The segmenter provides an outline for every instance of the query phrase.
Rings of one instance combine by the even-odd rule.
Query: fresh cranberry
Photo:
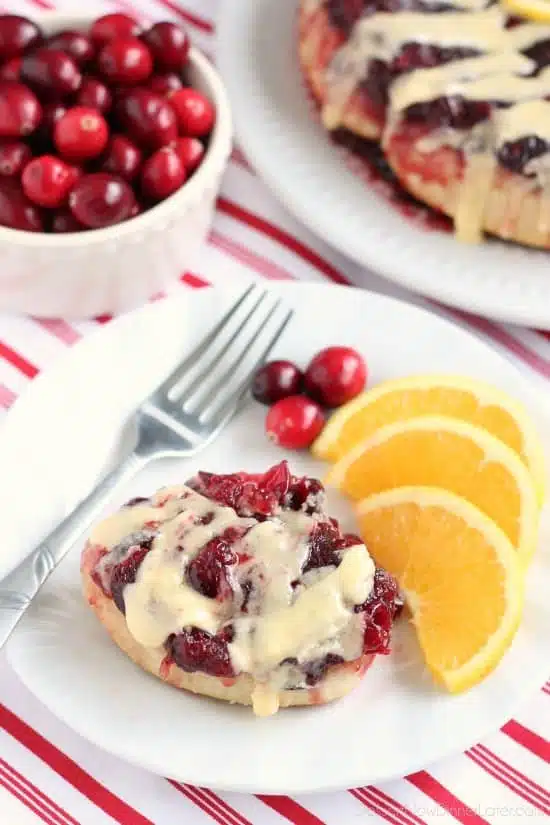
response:
[[[11,178],[0,179],[0,225],[14,229],[33,232],[40,232],[44,230],[41,212],[25,195],[19,183]]]
[[[167,652],[179,667],[188,672],[200,671],[218,677],[231,677],[235,675],[231,664],[228,644],[233,638],[232,627],[223,628],[217,635],[212,635],[196,627],[186,628],[180,633],[170,636],[166,643]]]
[[[339,529],[330,522],[322,522],[314,525],[309,537],[308,543],[309,549],[307,559],[302,568],[302,574],[310,570],[328,566],[337,566],[341,563],[340,542],[341,537]]]
[[[200,92],[192,88],[185,87],[172,93],[168,97],[169,102],[176,114],[179,130],[182,135],[193,137],[204,137],[212,130],[215,120],[215,110],[213,105],[207,97]]]
[[[204,146],[199,139],[190,137],[179,137],[169,145],[177,152],[189,176],[200,164],[204,156],[205,150]]]
[[[355,24],[363,14],[367,5],[366,0],[326,0],[326,7],[329,19],[333,26],[341,30],[344,34],[348,35]]]
[[[63,51],[67,53],[75,62],[81,68],[87,64],[94,58],[95,50],[93,43],[88,35],[75,30],[63,30],[50,38],[47,42],[46,47]]]
[[[140,33],[141,29],[137,21],[128,15],[121,13],[112,13],[103,16],[95,20],[91,27],[90,32],[91,39],[96,45],[101,46],[114,39],[118,39],[128,37],[137,37]]]
[[[367,376],[367,369],[364,359],[357,351],[349,347],[336,346],[327,348],[321,351],[312,359],[305,373],[305,389],[309,396],[325,406],[330,407],[337,407],[349,401],[360,393],[365,387]]]
[[[0,15],[0,60],[4,61],[22,54],[42,41],[42,33],[38,26],[30,20],[21,16],[10,14]]]
[[[231,545],[226,541],[222,535],[213,539],[206,544],[189,564],[187,571],[189,582],[196,591],[210,598],[223,597],[231,594],[232,590],[228,579],[228,568],[237,564],[238,560],[237,554],[231,549]]]
[[[68,110],[67,106],[60,102],[52,102],[46,104],[43,108],[43,114],[40,128],[43,129],[49,133],[53,133],[54,127],[58,120],[65,115]]]
[[[54,233],[68,233],[81,231],[83,228],[68,209],[59,209],[53,216],[51,223],[51,231]]]
[[[267,413],[265,427],[268,438],[275,444],[290,449],[303,449],[309,447],[322,431],[325,422],[323,414],[319,406],[312,400],[303,396],[295,395],[286,397],[275,403]]]
[[[139,568],[145,557],[150,550],[153,538],[151,540],[142,545],[137,545],[131,549],[129,553],[123,561],[114,566],[111,576],[110,587],[112,597],[116,605],[120,612],[125,613],[125,606],[123,594],[126,585],[135,582]]]
[[[109,142],[102,164],[102,170],[108,172],[118,175],[128,181],[132,181],[136,176],[141,166],[142,158],[142,152],[131,140],[123,135],[114,135]]]
[[[22,142],[8,142],[10,143],[0,144],[0,176],[5,177],[20,177],[24,167],[33,155],[28,145]]]
[[[156,65],[162,69],[182,72],[187,62],[190,46],[190,40],[186,32],[180,27],[170,22],[159,22],[154,25],[142,35],[142,38],[152,52]]]
[[[135,205],[135,197],[132,189],[122,178],[106,173],[84,174],[73,188],[69,197],[69,206],[76,219],[85,226],[93,229],[105,227],[116,224],[129,218]]]
[[[550,151],[550,145],[544,140],[535,135],[531,135],[512,142],[508,142],[503,144],[498,151],[497,156],[499,163],[504,167],[514,173],[518,174],[522,174],[527,163],[532,160]]]
[[[21,68],[21,79],[39,94],[54,99],[64,98],[76,92],[81,84],[82,76],[76,62],[67,54],[61,50],[43,47],[25,56],[22,61]]]
[[[321,512],[323,508],[325,496],[324,488],[319,480],[307,477],[292,477],[288,492],[284,501],[284,506],[291,510],[298,511],[302,511],[309,515]]]
[[[130,37],[110,41],[102,49],[98,58],[98,67],[101,74],[112,84],[120,84],[126,86],[135,86],[147,80],[153,71],[153,62],[151,53],[145,44],[137,38]]]
[[[112,95],[107,85],[97,78],[88,76],[84,77],[76,98],[77,105],[96,109],[103,114],[109,113],[112,105]]]
[[[159,201],[165,199],[181,187],[186,178],[185,168],[177,153],[170,146],[165,146],[154,152],[144,163],[141,175],[141,188],[145,195],[155,201]]]
[[[261,403],[270,405],[281,399],[291,395],[295,395],[300,392],[304,374],[292,362],[285,360],[275,360],[260,367],[255,376],[251,391],[254,398]]]
[[[180,76],[172,71],[167,73],[159,74],[154,74],[150,79],[147,87],[156,93],[164,96],[183,87],[183,84]]]
[[[28,135],[35,131],[42,116],[42,108],[35,94],[27,87],[18,82],[2,81],[0,85],[0,137],[16,138]]]
[[[63,203],[75,181],[74,172],[63,160],[51,155],[44,155],[34,159],[28,163],[23,172],[22,179],[23,190],[29,199],[37,205],[45,207],[58,207]]]
[[[116,109],[121,125],[131,139],[141,146],[152,149],[159,148],[172,142],[177,136],[177,124],[174,110],[164,98],[148,90],[138,88],[130,91],[118,103]]]
[[[75,162],[85,161],[100,155],[106,147],[109,137],[109,131],[107,123],[101,113],[92,108],[78,106],[68,110],[54,125],[54,142],[57,150],[64,159]]]
[[[477,101],[467,100],[457,95],[444,97],[422,103],[413,104],[406,109],[404,114],[407,121],[414,123],[421,123],[427,126],[434,126],[438,128],[449,127],[464,130],[470,129],[478,123],[488,119],[491,113],[491,104],[485,101]]]
[[[12,58],[0,67],[0,79],[15,81],[20,81],[21,62],[22,62],[21,56]]]

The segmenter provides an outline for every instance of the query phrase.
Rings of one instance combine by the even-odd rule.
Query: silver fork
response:
[[[4,645],[32,600],[55,568],[102,510],[115,490],[153,460],[168,457],[186,457],[197,453],[215,438],[232,418],[246,396],[258,366],[263,363],[281,336],[293,314],[292,310],[284,312],[280,300],[268,300],[268,292],[251,285],[200,343],[151,394],[138,408],[134,415],[137,432],[136,444],[132,452],[93,489],[76,507],[0,585],[0,648]],[[219,377],[209,382],[218,367],[222,373]],[[256,348],[261,350],[255,357],[250,357]],[[220,344],[220,340],[226,333],[230,336]]]

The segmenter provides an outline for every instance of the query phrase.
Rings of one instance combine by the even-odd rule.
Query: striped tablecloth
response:
[[[298,798],[217,793],[172,782],[130,766],[93,747],[55,718],[20,684],[4,659],[0,659],[0,825],[35,825],[41,821],[54,825],[161,825],[275,825],[368,825],[378,823],[421,825],[459,822],[468,825],[495,823],[550,822],[550,681],[497,733],[464,754],[384,786],[370,786],[344,792]],[[300,279],[354,284],[405,297],[450,318],[492,342],[543,387],[550,378],[550,336],[545,333],[498,324],[434,306],[393,287],[340,256],[302,227],[282,208],[250,168],[238,150],[234,151],[225,179],[212,232],[192,271],[181,275],[182,288],[202,288],[212,283],[251,278]],[[66,349],[109,318],[70,324],[61,320],[41,321],[23,317],[0,316],[0,406],[3,414],[39,371],[54,363]],[[212,54],[217,4],[236,0],[139,0],[118,0],[108,6],[97,3],[97,10],[138,10],[145,18],[175,18],[187,24],[197,44]],[[28,14],[53,7],[51,0],[18,0],[9,9]],[[87,10],[91,1],[67,0],[58,7]]]

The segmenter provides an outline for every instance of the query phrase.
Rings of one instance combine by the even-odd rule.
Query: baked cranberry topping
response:
[[[274,513],[277,507],[281,505],[290,487],[291,477],[287,462],[283,461],[262,475],[252,475],[244,473],[239,473],[228,475],[220,475],[202,472],[188,483],[195,490],[206,497],[223,505],[233,508],[239,516],[246,517],[250,516],[262,520]]]
[[[432,2],[420,0],[326,0],[326,9],[332,24],[344,34],[348,35],[357,21],[364,15],[370,15],[378,12],[419,11],[427,13],[438,13],[442,11],[457,11],[450,3],[440,2]]]
[[[365,617],[364,642],[364,653],[386,654],[390,652],[390,639],[392,622],[401,610],[403,606],[403,601],[399,594],[397,583],[392,575],[378,567],[375,572],[373,589],[369,597],[362,605],[358,605],[354,609],[356,613],[363,613]]]
[[[240,536],[235,528],[229,528],[223,534],[212,539],[204,546],[190,563],[187,569],[187,575],[190,585],[201,594],[210,598],[225,598],[233,592],[229,580],[229,568],[235,566],[239,560],[237,554],[231,547]]]
[[[491,104],[487,102],[469,101],[459,96],[441,97],[429,102],[413,104],[405,110],[405,119],[410,122],[420,122],[426,126],[436,128],[449,127],[464,130],[470,129],[477,124],[489,118],[491,111]]]
[[[505,143],[498,151],[497,156],[499,163],[504,167],[514,173],[522,174],[527,163],[532,160],[550,151],[550,144],[535,135],[531,135],[516,141]]]
[[[170,636],[166,643],[166,649],[168,654],[178,666],[187,672],[201,671],[217,677],[230,677],[235,675],[231,664],[228,645],[233,640],[233,630],[230,624],[215,635],[210,634],[195,627],[185,629],[180,633]]]
[[[405,43],[392,62],[388,64],[380,60],[371,60],[367,77],[362,81],[361,86],[374,106],[381,111],[379,116],[383,116],[385,108],[388,102],[388,89],[393,80],[400,75],[415,69],[432,67],[461,59],[478,55],[478,51],[466,48],[447,48],[425,43]]]
[[[112,597],[117,607],[124,614],[125,608],[123,593],[125,586],[132,583],[136,580],[138,570],[145,557],[151,548],[155,535],[143,533],[130,536],[113,550],[113,554],[120,553],[124,558],[112,567],[110,583],[110,589]]]
[[[141,504],[146,503],[150,503],[150,499],[149,499],[145,497],[139,497],[139,496],[133,498],[126,502],[125,507],[132,507]]]
[[[321,512],[324,503],[325,495],[324,487],[319,480],[307,477],[295,477],[293,476],[287,493],[284,500],[284,506],[288,509],[295,511],[302,511],[309,515]]]
[[[532,60],[537,64],[537,70],[538,70],[550,64],[550,38],[536,43],[524,51],[523,54]]]

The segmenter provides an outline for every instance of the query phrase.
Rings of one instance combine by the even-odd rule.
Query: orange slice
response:
[[[403,487],[372,496],[358,503],[358,512],[361,534],[370,552],[377,562],[396,576],[411,610],[418,637],[427,665],[435,678],[452,692],[463,691],[478,683],[498,664],[510,644],[520,622],[523,599],[523,579],[517,554],[509,540],[498,526],[468,501],[442,489],[423,487]]]
[[[544,497],[545,473],[543,450],[537,431],[527,412],[521,404],[490,385],[461,376],[428,374],[387,381],[364,393],[338,410],[331,418],[312,448],[315,457],[332,462],[337,461],[358,443],[370,437],[379,427],[424,415],[443,415],[460,419],[487,430],[506,444],[520,456],[531,472],[541,501]]]
[[[543,23],[550,23],[550,2],[547,0],[503,0],[503,7],[509,12],[522,18]]]
[[[343,457],[331,470],[326,480],[328,486],[337,487],[354,499],[359,500],[375,493],[403,486],[421,486],[440,487],[465,498],[496,522],[517,549],[526,564],[535,550],[539,508],[534,484],[526,467],[513,450],[483,429],[453,418],[429,416],[400,421],[381,428]]]

